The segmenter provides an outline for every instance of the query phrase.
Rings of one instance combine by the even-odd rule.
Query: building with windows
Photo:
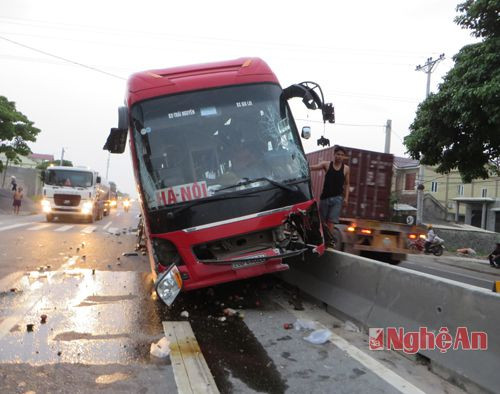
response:
[[[423,214],[424,222],[449,221],[466,224],[492,231],[500,232],[500,177],[491,177],[484,180],[480,179],[474,180],[470,183],[463,183],[457,170],[445,175],[437,173],[432,167],[424,166],[424,209]],[[418,183],[419,161],[400,157],[394,157],[393,193],[398,203],[407,204],[416,208],[417,194],[416,187]]]

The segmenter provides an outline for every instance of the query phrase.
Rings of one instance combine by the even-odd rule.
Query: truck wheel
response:
[[[46,217],[47,222],[52,222],[54,218],[53,217],[51,214],[47,214]]]
[[[335,250],[342,251],[344,250],[344,244],[342,241],[342,236],[339,229],[335,228],[334,229],[332,233],[333,243],[333,247]]]

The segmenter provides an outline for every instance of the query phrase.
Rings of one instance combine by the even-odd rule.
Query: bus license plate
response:
[[[236,262],[232,264],[232,268],[236,270],[239,269],[246,268],[252,266],[259,265],[265,263],[265,257],[268,257],[264,255],[260,255],[258,256],[251,256],[254,258],[258,258],[262,257],[262,259],[260,260],[253,260],[246,262]]]

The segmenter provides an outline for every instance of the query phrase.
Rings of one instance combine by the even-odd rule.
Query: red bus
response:
[[[119,126],[112,129],[104,148],[113,153],[124,152],[128,133],[136,181],[139,191],[148,252],[158,295],[169,306],[181,290],[190,290],[255,276],[286,270],[285,258],[310,252],[323,254],[324,245],[317,205],[312,194],[309,169],[297,128],[288,104],[289,98],[300,97],[308,109],[321,109],[325,123],[335,121],[332,104],[325,104],[320,86],[311,82],[305,82],[282,89],[277,78],[266,63],[258,58],[245,58],[237,60],[141,72],[129,77],[125,107],[119,108]],[[308,139],[311,130],[304,126],[302,136]]]

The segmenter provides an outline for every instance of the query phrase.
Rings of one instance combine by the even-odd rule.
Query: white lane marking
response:
[[[192,330],[190,323],[185,321],[162,321],[165,337],[169,340],[170,354],[174,376],[179,394],[195,394],[199,393],[214,394],[220,394],[216,384]]]
[[[112,223],[112,221],[111,221],[107,223],[103,228],[105,231]]]
[[[59,232],[63,232],[68,230],[74,227],[74,225],[66,225],[61,227],[60,227],[54,230],[55,231]]]
[[[334,332],[329,340],[340,349],[346,352],[351,357],[366,367],[379,377],[388,383],[402,393],[407,394],[424,394],[426,393],[382,364],[378,361],[362,351]],[[279,300],[273,300],[284,309],[299,319],[303,319],[310,320],[310,318],[306,313],[294,310],[293,310]],[[323,326],[322,328],[327,328]]]
[[[35,306],[41,299],[47,295],[47,288],[55,283],[51,281],[47,281],[34,291],[31,292],[27,300],[18,309],[17,307],[15,313],[1,321],[0,326],[0,340],[8,334],[11,328],[25,317]],[[74,256],[58,269],[54,271],[51,277],[51,280],[59,279],[62,280],[63,276],[61,275],[64,270],[75,264],[79,257],[78,256]]]
[[[448,271],[439,269],[431,266],[427,266],[421,265],[411,262],[406,261],[405,264],[409,263],[411,263],[407,265],[412,265],[420,269],[426,269],[444,273],[452,276],[455,275],[480,281],[485,282],[489,284],[491,284],[493,280],[488,280],[481,278],[456,272],[457,271]],[[455,280],[455,279],[447,277],[444,277],[451,280]],[[485,272],[484,272],[484,274],[489,274]],[[418,271],[421,272],[426,272],[424,271]],[[460,268],[462,267],[457,267]]]
[[[46,224],[42,224],[26,229],[29,231],[35,231],[40,230],[47,227],[51,226],[51,224],[45,223]]]
[[[0,231],[3,231],[11,229],[20,227],[35,224],[32,222],[28,222],[26,223],[20,223],[6,226],[2,227],[0,227]]]
[[[95,226],[88,226],[81,230],[82,234],[83,233],[89,234],[93,232],[97,227]]]

